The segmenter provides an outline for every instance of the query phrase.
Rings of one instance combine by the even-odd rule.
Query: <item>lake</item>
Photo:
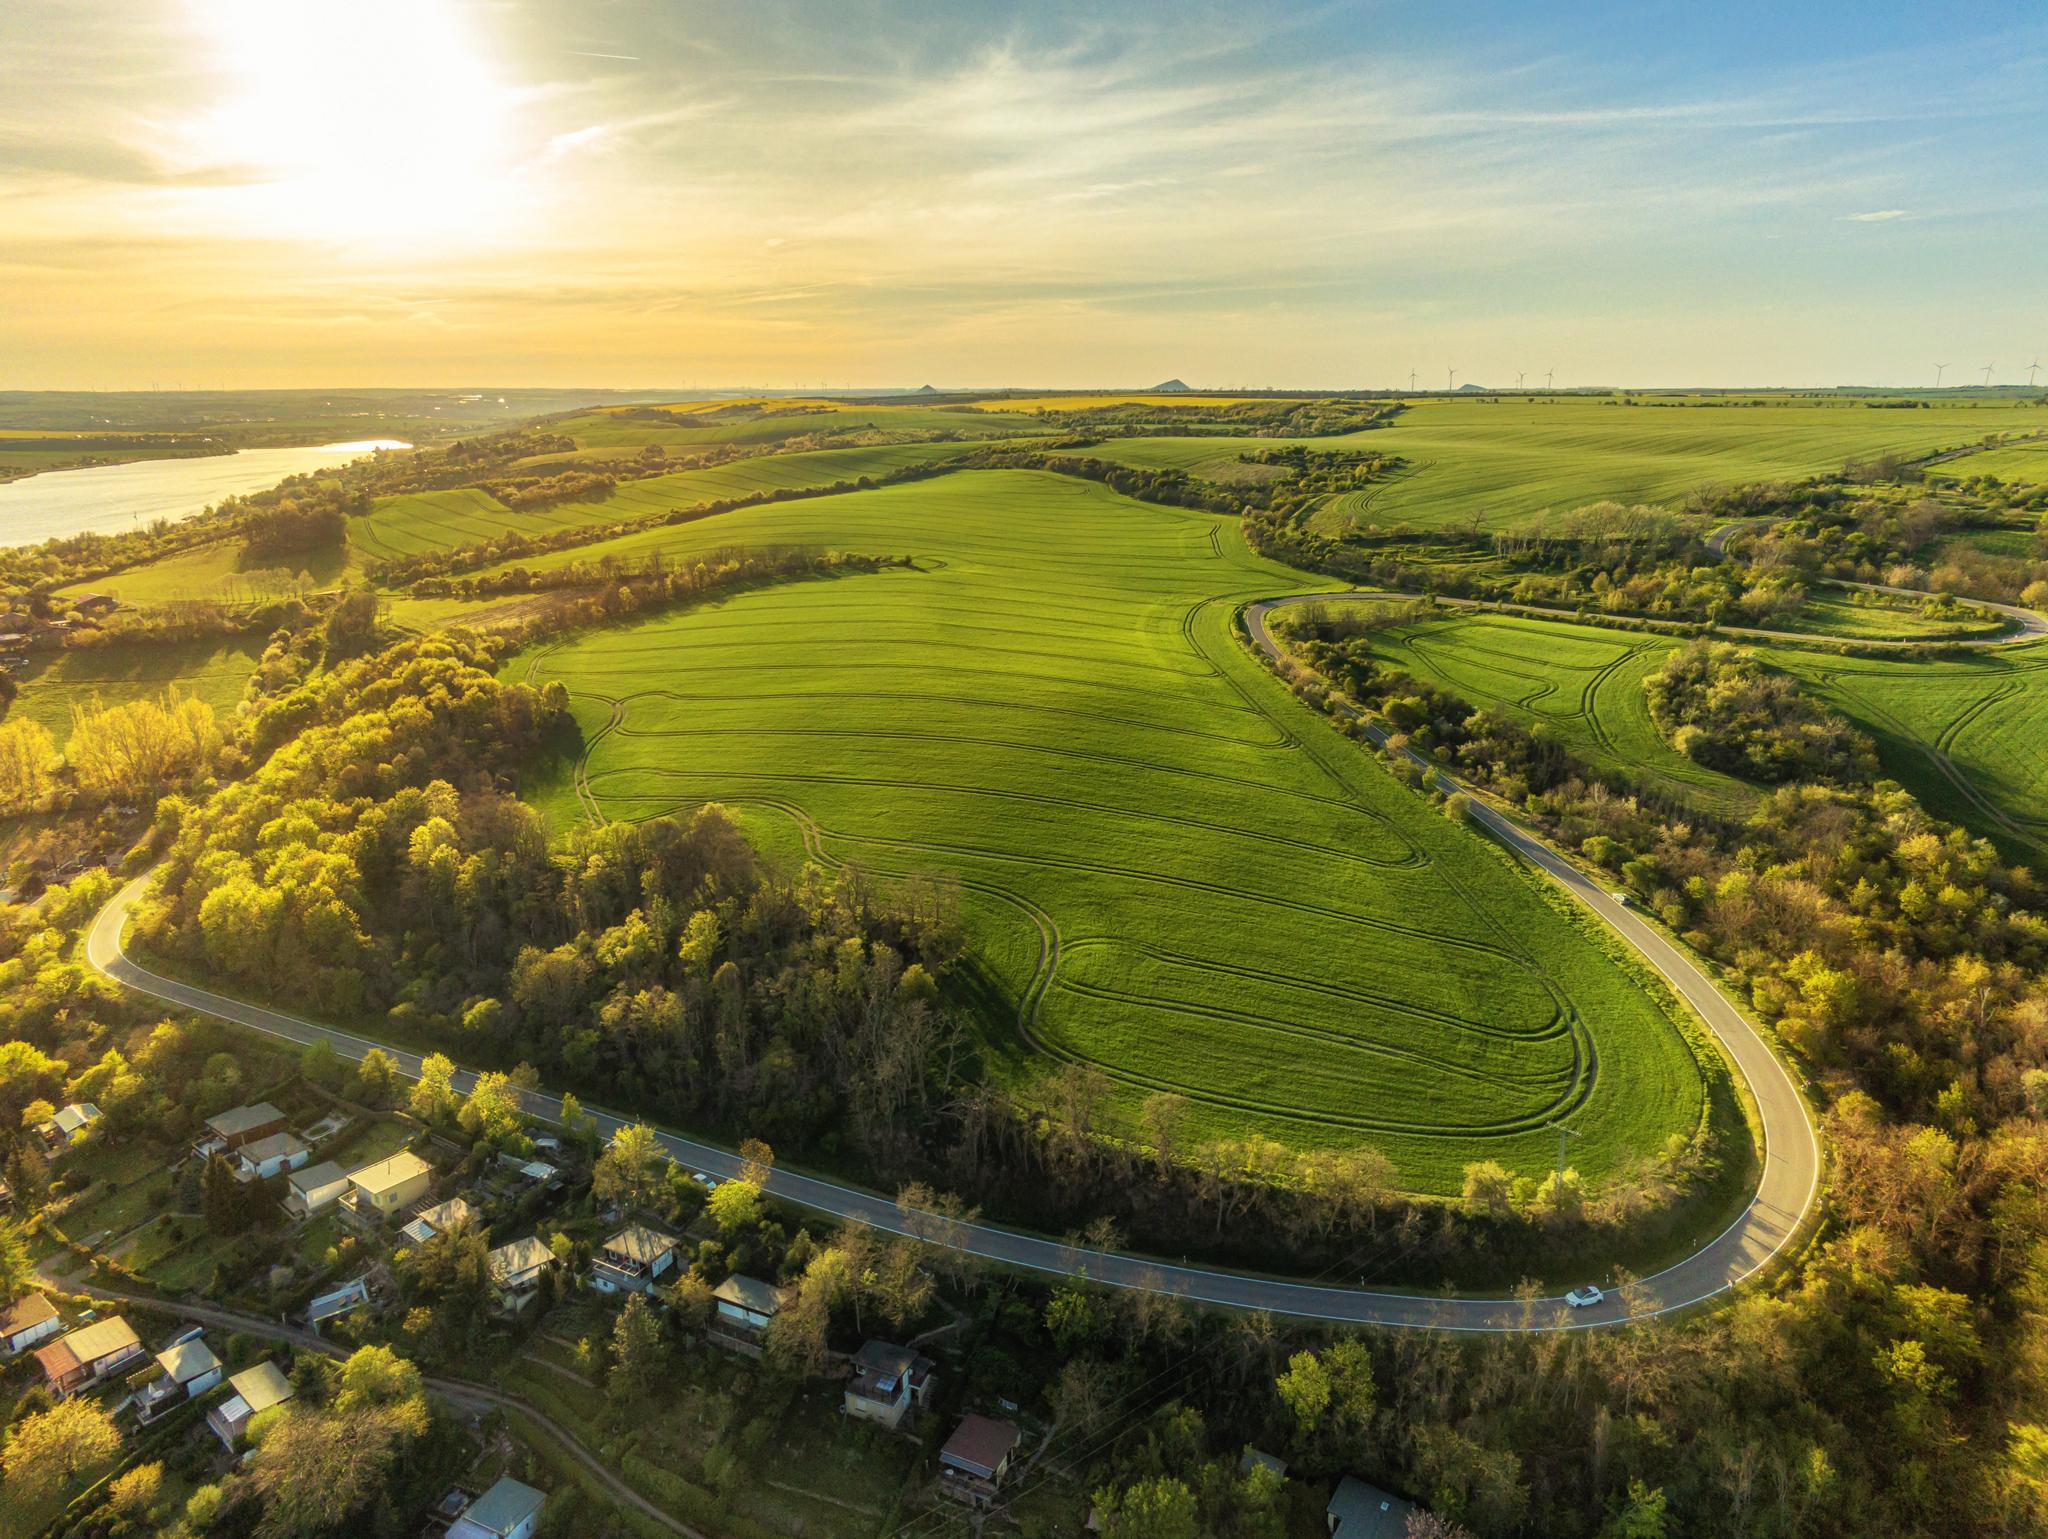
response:
[[[120,533],[159,519],[186,519],[229,497],[264,490],[293,475],[335,467],[382,448],[409,448],[401,440],[377,439],[318,446],[244,449],[229,455],[144,461],[85,469],[48,472],[0,485],[0,546],[19,546],[83,532]]]

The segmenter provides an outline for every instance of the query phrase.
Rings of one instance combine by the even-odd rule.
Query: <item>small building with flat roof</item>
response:
[[[37,1359],[50,1390],[61,1397],[104,1380],[145,1354],[139,1339],[125,1319],[115,1316],[80,1328],[37,1350]]]
[[[1339,1481],[1326,1507],[1326,1521],[1330,1539],[1406,1539],[1410,1514],[1417,1510],[1414,1505],[1348,1474]]]
[[[14,1302],[0,1317],[0,1352],[9,1355],[18,1354],[57,1334],[62,1328],[61,1315],[43,1292],[30,1292]]]
[[[773,1284],[750,1276],[735,1274],[722,1281],[713,1291],[715,1308],[713,1337],[741,1347],[758,1349],[760,1335],[783,1307],[785,1292]]]
[[[195,1336],[175,1343],[155,1355],[155,1367],[160,1371],[138,1390],[135,1397],[139,1420],[146,1423],[177,1405],[203,1394],[215,1387],[221,1380],[224,1366],[203,1340]]]
[[[234,1154],[237,1177],[245,1182],[268,1178],[303,1167],[311,1156],[309,1146],[289,1132],[277,1132],[243,1144]]]
[[[288,1124],[285,1113],[267,1101],[233,1108],[206,1120],[206,1134],[194,1146],[194,1152],[202,1157],[217,1153],[228,1153],[268,1136],[286,1131]]]
[[[501,1477],[459,1516],[448,1530],[448,1539],[532,1539],[546,1498],[545,1494],[510,1477]]]
[[[426,1194],[432,1179],[432,1168],[416,1153],[406,1150],[351,1172],[348,1177],[348,1189],[341,1200],[359,1216],[378,1222],[387,1222]]]
[[[971,1413],[964,1418],[939,1453],[941,1493],[980,1509],[991,1506],[1008,1471],[1010,1460],[1022,1437],[1015,1424]]]
[[[306,1218],[336,1203],[349,1187],[348,1173],[334,1161],[323,1161],[317,1164],[303,1165],[288,1174],[283,1206],[295,1217]]]
[[[102,1115],[94,1103],[70,1103],[56,1111],[50,1120],[40,1125],[37,1130],[49,1152],[56,1153],[68,1148],[78,1140]]]
[[[475,1224],[475,1214],[466,1200],[458,1196],[424,1209],[402,1227],[401,1234],[415,1245],[424,1245],[427,1241],[461,1226]]]
[[[230,1451],[254,1417],[263,1411],[294,1398],[296,1391],[274,1361],[266,1361],[235,1375],[229,1381],[231,1396],[208,1412],[208,1425]]]
[[[497,1307],[503,1312],[515,1314],[523,1311],[537,1295],[542,1278],[555,1263],[555,1258],[548,1246],[533,1235],[493,1249],[489,1254],[489,1269]]]
[[[843,1393],[843,1410],[849,1416],[878,1423],[894,1431],[914,1408],[924,1403],[930,1388],[933,1363],[910,1348],[872,1339],[864,1344],[853,1360],[854,1372]]]

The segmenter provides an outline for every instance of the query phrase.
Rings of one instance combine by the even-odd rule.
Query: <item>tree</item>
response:
[[[714,1222],[728,1239],[758,1223],[761,1215],[761,1191],[753,1182],[735,1179],[721,1183],[708,1200],[707,1209]]]
[[[1512,1212],[1511,1196],[1514,1184],[1514,1177],[1498,1162],[1486,1160],[1465,1165],[1462,1198],[1465,1211],[1470,1215],[1492,1218],[1505,1218]]]
[[[615,1399],[628,1400],[638,1399],[651,1391],[659,1380],[664,1356],[659,1325],[642,1294],[634,1293],[629,1298],[613,1327],[607,1390]]]
[[[237,1180],[233,1169],[221,1154],[215,1153],[207,1158],[202,1179],[202,1214],[209,1229],[224,1236],[240,1234],[249,1227],[252,1216],[243,1183]]]
[[[580,1099],[571,1091],[565,1091],[560,1098],[559,1124],[563,1141],[587,1155],[598,1147],[598,1131],[595,1119],[583,1109]]]
[[[381,1048],[371,1048],[365,1055],[357,1071],[358,1096],[365,1104],[374,1108],[389,1106],[393,1098],[399,1076],[396,1060]]]
[[[386,1408],[421,1398],[425,1391],[418,1367],[400,1357],[387,1346],[372,1345],[357,1349],[343,1364],[338,1373],[331,1403],[334,1411],[345,1414],[357,1410]]]
[[[38,1505],[55,1495],[82,1472],[115,1456],[120,1446],[120,1435],[107,1411],[96,1401],[82,1397],[63,1400],[49,1410],[25,1417],[11,1432],[4,1454],[5,1486],[12,1499],[25,1505]]]
[[[638,1123],[620,1127],[593,1170],[593,1194],[600,1202],[615,1203],[628,1210],[646,1207],[661,1189],[667,1158],[652,1128]]]
[[[1631,1479],[1625,1502],[1611,1514],[1599,1531],[1599,1539],[1664,1539],[1667,1532],[1666,1497],[1661,1488],[1652,1488],[1640,1479]]]
[[[1103,1539],[1199,1539],[1198,1510],[1194,1493],[1180,1480],[1164,1475],[1139,1481],[1120,1490],[1108,1486],[1093,1493]]]
[[[158,1461],[135,1467],[112,1481],[108,1487],[107,1510],[120,1519],[134,1520],[142,1518],[157,1501],[161,1492],[164,1466]]]
[[[32,1285],[34,1277],[34,1264],[27,1242],[19,1226],[9,1219],[0,1218],[0,1297],[11,1301],[20,1298]]]
[[[0,813],[11,814],[32,810],[48,796],[60,760],[49,730],[31,718],[17,715],[0,722]]]
[[[1289,1360],[1287,1370],[1276,1378],[1275,1388],[1277,1395],[1292,1417],[1297,1430],[1304,1439],[1311,1438],[1321,1429],[1331,1401],[1332,1387],[1329,1373],[1315,1353],[1304,1351],[1293,1354]]]
[[[413,1114],[429,1124],[444,1123],[455,1111],[458,1099],[452,1084],[455,1067],[449,1058],[439,1053],[428,1056],[424,1059],[420,1078],[411,1091],[409,1104]]]
[[[252,1482],[265,1507],[256,1531],[260,1539],[310,1539],[347,1532],[381,1494],[399,1454],[403,1427],[386,1412],[368,1411],[340,1414],[305,1411],[292,1414],[287,1406],[276,1408],[286,1413],[267,1430],[252,1460]]]
[[[481,1139],[498,1146],[520,1135],[523,1124],[521,1089],[514,1076],[494,1071],[479,1075],[469,1095],[463,1100],[458,1119],[460,1127]]]

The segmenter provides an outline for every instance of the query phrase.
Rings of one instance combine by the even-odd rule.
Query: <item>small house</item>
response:
[[[636,1292],[646,1294],[658,1279],[673,1268],[676,1262],[675,1241],[672,1237],[641,1224],[633,1224],[607,1238],[594,1262],[591,1277],[592,1286],[604,1293]]]
[[[374,1222],[386,1222],[426,1194],[432,1179],[432,1170],[425,1160],[407,1150],[351,1172],[342,1200],[345,1206],[359,1216]]]
[[[966,1416],[939,1452],[940,1486],[942,1493],[979,1509],[991,1506],[1009,1470],[1010,1461],[1022,1436],[1015,1424],[975,1414]]]
[[[144,1355],[143,1345],[125,1320],[117,1316],[89,1324],[37,1350],[37,1359],[51,1393],[62,1396],[102,1381]]]
[[[310,1147],[289,1132],[278,1132],[244,1144],[235,1153],[236,1177],[245,1182],[271,1178],[283,1172],[296,1170],[306,1164],[310,1154]]]
[[[231,1451],[236,1441],[246,1430],[251,1420],[263,1411],[294,1398],[296,1391],[275,1362],[267,1360],[229,1379],[231,1395],[208,1413],[208,1425]]]
[[[782,1308],[785,1294],[774,1285],[756,1278],[735,1274],[722,1281],[713,1292],[715,1306],[714,1323],[717,1333],[743,1346],[756,1346],[759,1336]]]
[[[843,1393],[843,1411],[850,1416],[879,1423],[892,1430],[898,1428],[913,1408],[926,1402],[934,1364],[912,1349],[871,1339],[855,1354],[854,1373]]]
[[[317,1333],[325,1321],[348,1313],[369,1303],[371,1298],[366,1275],[316,1297],[308,1303],[305,1314],[306,1323]]]
[[[202,1158],[218,1153],[231,1153],[246,1145],[286,1131],[288,1118],[271,1103],[263,1102],[234,1108],[206,1120],[206,1133],[194,1146],[194,1153]]]
[[[349,1187],[349,1177],[341,1166],[331,1160],[312,1165],[303,1165],[288,1174],[283,1206],[295,1217],[304,1218],[335,1204]]]
[[[61,1316],[45,1295],[39,1292],[31,1292],[14,1302],[0,1317],[0,1352],[10,1356],[26,1350],[56,1334],[62,1327]]]
[[[456,1197],[424,1209],[402,1228],[401,1234],[415,1245],[423,1245],[429,1240],[463,1226],[475,1224],[475,1214],[464,1198]]]
[[[218,1358],[196,1333],[188,1333],[189,1339],[181,1339],[155,1355],[155,1375],[137,1391],[135,1399],[139,1420],[146,1423],[177,1405],[206,1393],[219,1383],[224,1370]]]
[[[545,1501],[545,1494],[510,1477],[501,1477],[459,1516],[448,1530],[448,1539],[530,1539],[536,1530],[540,1513]]]
[[[93,1103],[71,1103],[56,1111],[50,1120],[39,1127],[38,1131],[48,1151],[54,1153],[70,1147],[102,1116],[100,1110]]]
[[[112,595],[100,593],[90,593],[77,596],[71,603],[71,608],[78,614],[93,617],[102,616],[119,608],[119,600]]]
[[[1395,1497],[1368,1483],[1348,1475],[1339,1481],[1326,1507],[1327,1528],[1331,1539],[1406,1539],[1410,1515],[1416,1511],[1413,1504]]]
[[[492,1250],[489,1255],[489,1269],[498,1309],[508,1313],[520,1313],[535,1298],[543,1276],[556,1261],[550,1249],[536,1237],[529,1236]]]

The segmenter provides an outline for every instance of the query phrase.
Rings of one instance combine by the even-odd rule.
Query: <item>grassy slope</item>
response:
[[[1404,457],[1405,467],[1372,491],[1353,498],[1342,510],[1362,520],[1429,527],[1463,524],[1476,517],[1485,526],[1512,527],[1547,509],[1563,511],[1597,500],[1673,502],[1695,487],[1802,476],[1840,467],[1845,459],[1892,450],[1916,455],[1980,438],[1987,432],[2048,427],[2048,408],[2001,404],[1904,411],[1799,401],[1761,405],[1701,403],[1629,407],[1595,399],[1563,397],[1549,400],[1438,401],[1413,404],[1387,428],[1305,442],[1322,449],[1367,448]],[[1150,468],[1177,467],[1201,473],[1260,443],[1225,438],[1163,437],[1112,441],[1077,453]]]
[[[2038,441],[1987,450],[1959,458],[1934,468],[1932,475],[1956,478],[1991,475],[2010,483],[2034,485],[2048,483],[2048,441]]]
[[[263,649],[261,641],[199,642],[66,651],[37,660],[22,680],[22,689],[8,714],[41,721],[61,746],[70,735],[72,707],[88,705],[95,696],[108,705],[160,694],[170,685],[207,702],[221,715],[232,713]]]
[[[814,823],[826,854],[883,872],[957,872],[976,948],[1006,998],[1027,997],[1040,956],[1038,921],[1056,929],[1061,953],[1034,1029],[1049,1052],[1103,1065],[1125,1112],[1159,1086],[1189,1094],[1204,1132],[1257,1128],[1297,1144],[1366,1142],[1386,1149],[1415,1189],[1455,1191],[1464,1162],[1487,1156],[1535,1174],[1555,1156],[1545,1120],[1568,1112],[1583,1136],[1573,1156],[1587,1172],[1603,1172],[1700,1114],[1700,1073],[1680,1037],[1617,968],[1472,835],[1453,827],[1293,701],[1249,659],[1231,633],[1232,599],[1304,586],[1300,575],[1250,557],[1225,521],[1129,502],[1090,484],[1039,473],[987,473],[753,510],[624,542],[679,554],[727,543],[797,543],[919,554],[925,569],[793,585],[577,638],[512,661],[511,674],[566,682],[591,733],[624,701],[625,724],[593,745],[590,783],[608,815],[633,818],[716,799],[762,818]],[[1016,1077],[1045,1067],[1013,1031],[991,1037],[997,1073]],[[553,813],[574,816],[574,794],[556,786]]]

